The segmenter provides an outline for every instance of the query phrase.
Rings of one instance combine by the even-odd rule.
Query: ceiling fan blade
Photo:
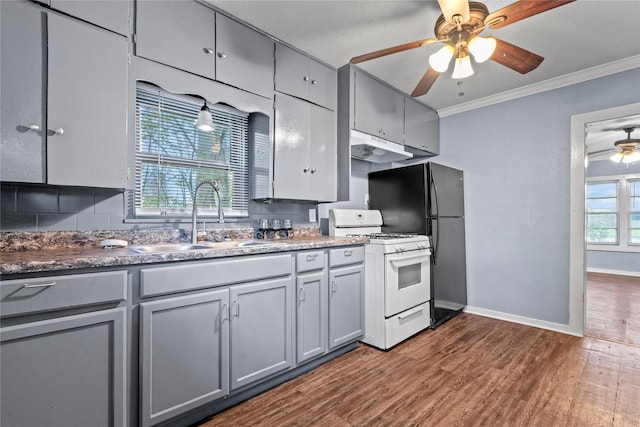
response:
[[[405,51],[421,47],[428,44],[434,43],[440,41],[436,38],[428,38],[400,45],[395,46],[380,50],[354,57],[350,61],[351,64],[355,64],[366,61],[374,59],[388,55]]]
[[[600,150],[592,152],[586,153],[589,155],[587,156],[592,156],[601,155],[605,153],[612,153],[621,151],[615,148],[610,148],[608,149]]]
[[[457,15],[461,15],[461,24],[467,23],[470,19],[470,10],[468,0],[438,0],[439,5],[443,15],[446,21],[451,24],[455,24],[453,16]]]
[[[430,67],[426,72],[414,90],[411,94],[412,97],[418,97],[423,95],[427,93],[435,82],[438,77],[441,74]]]
[[[522,74],[525,74],[537,68],[544,59],[544,58],[534,53],[504,41],[496,38],[496,48],[490,59],[498,63]]]
[[[513,3],[488,15],[485,19],[485,25],[489,25],[493,29],[497,29],[546,11],[575,1],[576,0],[521,0]]]

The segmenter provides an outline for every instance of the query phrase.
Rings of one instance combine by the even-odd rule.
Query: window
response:
[[[248,115],[227,106],[209,104],[215,128],[212,132],[199,131],[194,124],[204,100],[198,97],[172,94],[152,85],[139,82],[136,89],[136,141],[135,196],[134,204],[136,217],[174,216],[191,215],[193,191],[201,180],[210,179],[218,184],[225,216],[247,216],[249,195],[248,184]],[[218,202],[214,191],[208,186],[203,186],[198,195],[198,206],[200,215],[217,215]]]
[[[617,181],[607,182],[591,183],[587,184],[586,209],[587,214],[586,223],[586,237],[587,243],[596,244],[615,244],[618,242]]]
[[[637,173],[628,175],[589,178],[586,191],[586,244],[591,245],[599,245],[598,250],[630,251],[635,252],[640,251],[640,177]]]
[[[629,243],[635,245],[640,245],[640,180],[629,181],[630,198],[629,203],[630,208],[629,211]]]

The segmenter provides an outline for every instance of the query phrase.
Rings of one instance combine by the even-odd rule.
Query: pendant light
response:
[[[469,41],[468,46],[468,50],[473,54],[474,58],[477,63],[483,63],[491,57],[495,50],[497,42],[495,38],[491,37],[484,37],[476,36]]]
[[[454,48],[449,45],[445,45],[439,50],[435,54],[430,55],[429,60],[429,65],[436,71],[441,73],[447,70],[449,66],[450,61],[454,54]]]
[[[467,53],[466,55],[456,58],[453,72],[451,77],[454,79],[461,79],[472,76],[474,72],[471,65],[471,61],[469,56]]]
[[[214,129],[214,127],[211,113],[207,105],[206,100],[204,100],[204,103],[200,110],[196,123],[196,128],[202,131],[207,132],[212,132]]]

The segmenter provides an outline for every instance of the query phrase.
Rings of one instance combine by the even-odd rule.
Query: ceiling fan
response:
[[[633,125],[619,129],[605,129],[603,130],[619,131],[623,131],[627,133],[627,137],[624,139],[616,141],[613,148],[597,151],[589,153],[589,156],[597,156],[606,153],[614,153],[609,159],[617,163],[630,163],[640,160],[640,139],[635,138],[631,138],[631,134],[635,129],[640,128],[640,125]]]
[[[534,53],[494,37],[479,37],[480,33],[489,27],[497,29],[576,0],[520,0],[490,14],[484,3],[462,0],[438,0],[442,13],[436,21],[434,32],[436,37],[416,41],[380,50],[354,57],[350,62],[354,64],[438,42],[446,44],[440,50],[429,57],[430,66],[412,93],[413,97],[422,96],[428,92],[440,74],[448,69],[451,59],[456,58],[452,77],[459,80],[473,74],[469,52],[473,55],[476,62],[480,63],[490,59],[519,73],[525,74],[537,68],[544,58]]]

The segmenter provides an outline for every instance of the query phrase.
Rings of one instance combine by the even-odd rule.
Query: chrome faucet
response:
[[[195,244],[197,243],[197,197],[200,187],[206,184],[210,185],[214,190],[217,196],[218,202],[218,223],[224,223],[224,217],[220,194],[218,186],[214,182],[210,180],[203,180],[197,184],[196,188],[194,192],[193,200],[192,221],[192,243]]]

